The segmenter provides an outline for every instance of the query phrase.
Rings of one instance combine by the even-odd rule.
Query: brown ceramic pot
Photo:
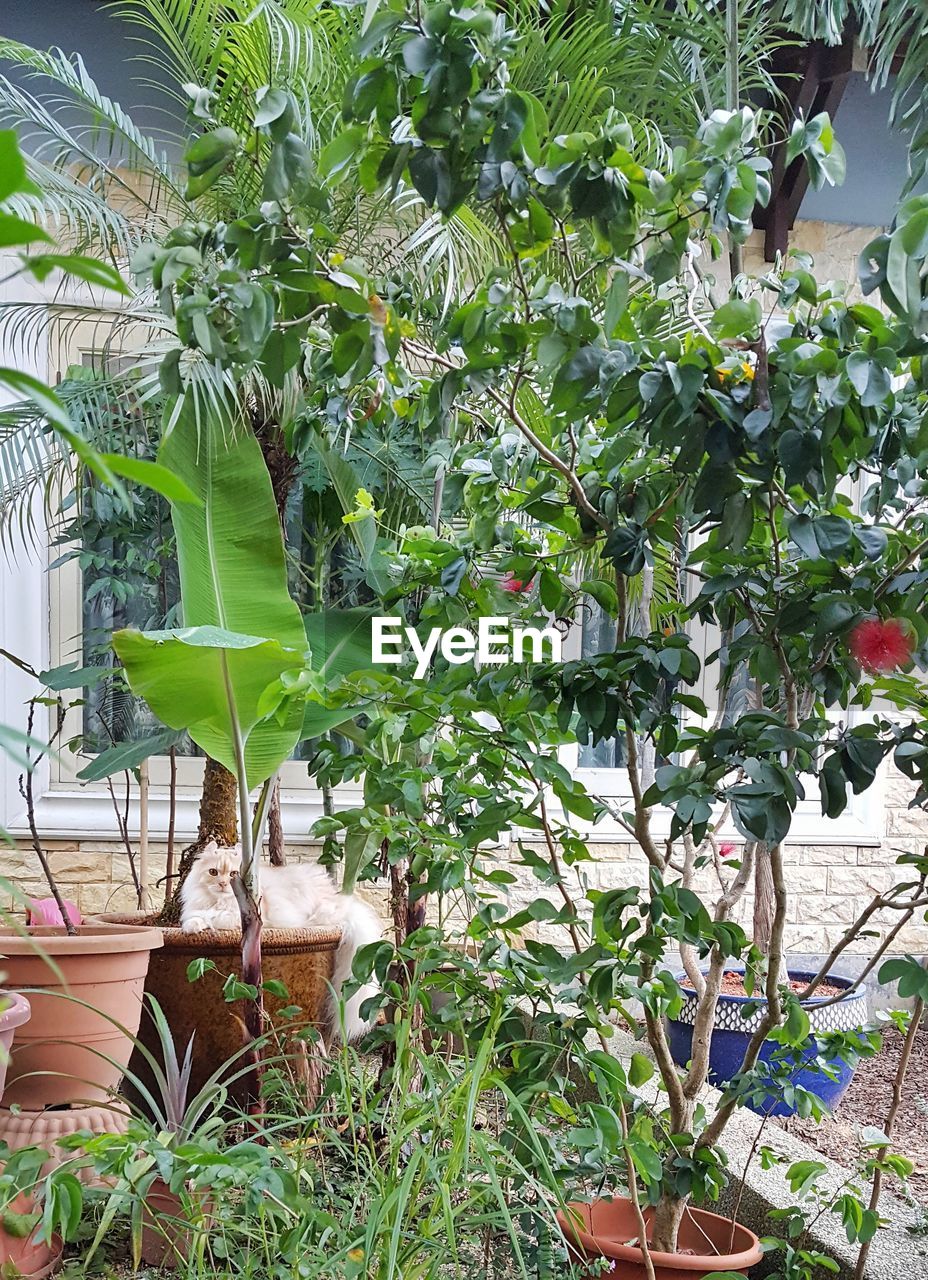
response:
[[[191,1225],[186,1215],[183,1201],[179,1195],[170,1190],[169,1185],[159,1178],[154,1180],[146,1195],[142,1210],[141,1260],[145,1265],[163,1269],[174,1269],[188,1258],[190,1247]],[[208,1217],[211,1212],[211,1203],[203,1200],[203,1213]]]
[[[145,990],[156,999],[164,1012],[179,1053],[183,1053],[191,1034],[195,1031],[193,1061],[190,1085],[191,1096],[200,1090],[214,1071],[241,1051],[242,1043],[242,1002],[226,1003],[222,991],[229,974],[241,977],[241,934],[236,931],[206,931],[192,935],[177,928],[163,928],[164,947],[152,957]],[[340,935],[338,929],[263,929],[261,936],[263,979],[281,982],[289,993],[286,1002],[268,994],[264,1003],[272,1023],[283,1006],[299,1006],[301,1014],[280,1024],[291,1031],[322,1024]],[[147,1012],[142,1018],[139,1039],[158,1060],[161,1056],[155,1027]],[[102,921],[145,926],[157,917],[141,913],[107,913]],[[143,1054],[136,1052],[129,1069],[150,1087],[152,1082],[151,1070]],[[200,958],[210,959],[216,967],[191,983],[186,974],[191,961]],[[233,1072],[245,1066],[242,1057],[230,1068]]]
[[[3,1095],[12,1044],[16,1028],[28,1021],[31,1015],[31,1006],[26,998],[14,992],[0,992],[0,1005],[6,1006],[0,1014],[0,1100]]]
[[[28,995],[32,1018],[20,1027],[14,1040],[3,1102],[7,1108],[15,1104],[34,1112],[47,1107],[106,1101],[118,1089],[138,1030],[150,953],[161,946],[161,933],[155,928],[141,930],[97,922],[82,925],[72,937],[61,927],[38,927],[25,930],[0,926],[0,967],[10,985]]]
[[[723,1217],[700,1209],[692,1208],[685,1213],[678,1237],[678,1253],[650,1252],[656,1280],[694,1280],[714,1273],[747,1274],[764,1256],[758,1238],[748,1229]],[[592,1261],[605,1258],[614,1264],[609,1280],[643,1280],[647,1274],[640,1247],[632,1243],[638,1236],[638,1227],[632,1203],[624,1198],[604,1198],[588,1203],[575,1203],[567,1206],[567,1213],[557,1212],[558,1222],[575,1256]],[[652,1210],[645,1209],[646,1227],[651,1227]]]

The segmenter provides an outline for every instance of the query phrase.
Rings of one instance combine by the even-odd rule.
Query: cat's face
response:
[[[232,893],[232,881],[238,875],[241,856],[238,848],[220,848],[212,841],[198,855],[196,865],[202,888],[213,897],[218,898]]]

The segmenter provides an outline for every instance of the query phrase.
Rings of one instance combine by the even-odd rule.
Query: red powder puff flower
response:
[[[915,638],[911,625],[905,620],[872,618],[863,621],[855,626],[849,635],[849,645],[852,655],[863,668],[871,672],[890,672],[910,663],[915,645]]]
[[[726,859],[735,854],[736,850],[735,844],[730,842],[724,842],[719,845],[718,853],[721,858]]]
[[[510,573],[507,573],[502,581],[501,586],[503,590],[512,593],[523,593],[530,585],[530,580],[523,580],[516,577]]]

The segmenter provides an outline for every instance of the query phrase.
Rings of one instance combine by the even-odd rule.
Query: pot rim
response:
[[[654,1266],[686,1271],[696,1271],[705,1274],[710,1271],[741,1270],[756,1265],[763,1257],[763,1250],[755,1233],[740,1223],[734,1223],[736,1227],[749,1235],[753,1243],[750,1248],[729,1255],[714,1255],[678,1254],[661,1251],[648,1250]],[[641,1248],[600,1236],[592,1236],[570,1220],[565,1212],[559,1209],[556,1213],[557,1222],[566,1237],[581,1245],[585,1249],[616,1261],[642,1262],[643,1254]],[[630,1203],[626,1196],[599,1197],[591,1202],[568,1202],[566,1209],[589,1207],[602,1201]],[[696,1218],[711,1219],[730,1225],[731,1220],[703,1209],[688,1206],[687,1212]]]
[[[174,953],[187,952],[195,956],[202,955],[204,948],[214,951],[226,951],[239,955],[241,948],[242,936],[240,930],[207,930],[191,934],[173,926],[158,926],[157,930],[162,936],[163,946]],[[262,928],[261,937],[262,949],[304,951],[311,950],[328,951],[340,943],[342,935],[341,928],[315,928]],[[156,918],[155,913],[145,912],[107,913],[93,919],[108,924],[117,924],[125,929],[139,932],[151,927],[149,922]],[[133,923],[132,916],[137,917],[137,922]]]
[[[94,919],[76,927],[76,933],[70,936],[63,926],[0,926],[0,956],[41,956],[93,955],[153,951],[163,946],[162,930],[154,927],[131,928],[117,922]]]
[[[10,990],[0,990],[0,1000],[11,1002],[6,1009],[0,1012],[0,1031],[6,1031],[14,1029],[22,1025],[30,1019],[32,1012],[30,1002],[25,996],[18,992]]]
[[[865,991],[860,987],[836,999],[829,996],[813,996],[801,1001],[801,1007],[812,1009],[827,1002],[841,1003],[859,999],[866,1000]],[[720,993],[718,1000],[733,1003],[751,1003],[765,1006],[767,1002],[765,995],[742,996],[729,993]],[[854,980],[838,974],[826,974],[822,981],[831,985],[846,989],[852,986]],[[812,971],[793,969],[787,969],[788,978],[808,982],[817,975]],[[676,980],[687,993],[697,994],[692,987],[684,985],[689,976],[684,972],[675,974]],[[744,974],[746,968],[742,965],[732,964],[725,966],[724,972]],[[704,977],[708,970],[700,969]]]

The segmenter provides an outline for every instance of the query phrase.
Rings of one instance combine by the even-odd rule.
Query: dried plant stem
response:
[[[27,819],[30,832],[31,842],[57,906],[67,934],[74,937],[76,929],[67,911],[40,839],[35,816],[34,791],[34,776],[37,768],[61,732],[64,724],[65,716],[64,705],[59,697],[56,708],[56,725],[45,749],[33,758],[31,743],[33,735],[36,701],[33,697],[28,704],[26,755],[28,767],[19,780],[19,788],[27,807]]]
[[[149,873],[149,763],[146,758],[139,767],[139,823],[138,868],[139,883],[138,894],[138,905],[140,910],[147,911],[151,905],[149,889],[150,882]]]
[[[177,792],[177,762],[176,747],[172,746],[169,752],[170,778],[169,791],[169,805],[166,856],[166,872],[164,906],[166,907],[170,900],[173,892],[175,849],[176,806]]]
[[[268,845],[269,861],[272,866],[283,867],[286,863],[285,841],[281,815],[280,777],[275,780],[271,791],[268,815]]]

